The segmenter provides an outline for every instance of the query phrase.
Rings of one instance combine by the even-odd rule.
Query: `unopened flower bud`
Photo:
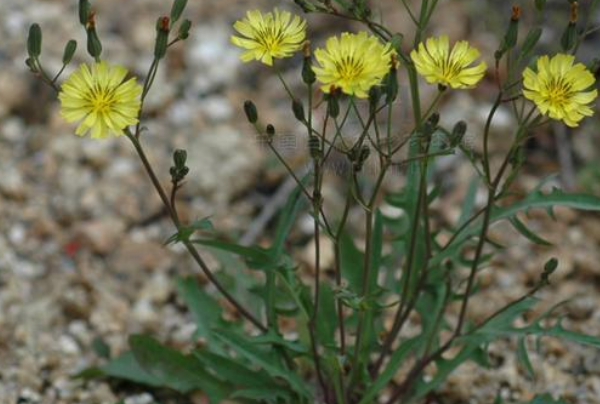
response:
[[[192,26],[192,22],[190,20],[186,19],[186,20],[182,21],[180,25],[178,33],[178,37],[180,40],[184,40],[188,38],[189,37],[189,33]]]
[[[66,45],[63,54],[63,60],[62,58],[63,65],[66,65],[70,63],[76,51],[77,47],[77,42],[74,40],[70,40]]]
[[[102,45],[96,31],[95,27],[95,23],[91,24],[88,24],[87,35],[87,49],[89,54],[96,59],[99,59],[102,52]]]
[[[188,0],[175,0],[172,7],[171,14],[170,14],[172,22],[174,23],[179,20],[179,19],[183,13],[187,4]]]
[[[36,22],[30,26],[27,44],[27,48],[28,52],[30,58],[34,58],[34,59],[39,57],[41,53],[42,39],[42,34],[41,27]]]
[[[156,26],[157,35],[156,37],[154,54],[155,58],[160,60],[165,57],[167,50],[168,44],[168,40],[170,28],[170,21],[169,17],[163,16],[158,19]]]
[[[456,146],[461,143],[466,133],[467,129],[467,123],[464,121],[459,121],[454,127],[451,136],[451,144],[452,146]]]
[[[86,26],[88,22],[91,10],[91,5],[89,1],[90,0],[79,0],[79,17],[81,25]]]
[[[301,101],[297,100],[298,99],[293,99],[292,102],[292,110],[294,114],[295,118],[301,122],[305,122],[305,114],[304,107]]]
[[[314,84],[316,80],[316,75],[312,68],[312,63],[310,43],[309,41],[306,41],[303,48],[304,57],[303,61],[302,72],[302,78],[304,83],[310,85]]]
[[[181,168],[185,166],[186,164],[187,158],[187,154],[186,150],[181,149],[177,149],[174,153],[173,157],[175,165],[177,168]]]
[[[327,112],[329,116],[335,119],[339,116],[340,110],[338,97],[338,93],[337,89],[332,88],[327,98],[328,103],[327,108]]]
[[[244,102],[244,111],[248,120],[251,124],[255,124],[258,120],[258,115],[257,110],[255,105],[252,101],[248,100]]]

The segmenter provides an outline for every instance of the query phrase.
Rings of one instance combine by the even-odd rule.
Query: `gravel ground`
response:
[[[30,76],[24,67],[26,31],[32,22],[39,22],[44,31],[44,61],[50,71],[58,70],[63,44],[71,37],[83,42],[73,0],[1,0],[0,11],[0,203],[0,402],[10,404],[114,403],[123,398],[127,404],[183,402],[205,403],[201,394],[185,399],[103,380],[84,385],[70,376],[98,361],[91,347],[95,338],[102,338],[115,354],[125,349],[127,334],[147,332],[175,346],[188,346],[195,327],[175,294],[173,281],[177,275],[199,274],[182,250],[161,245],[173,230],[125,138],[98,142],[73,136],[73,127],[61,121],[53,92]],[[250,96],[283,133],[296,133],[276,78],[259,65],[241,66],[237,50],[228,44],[231,22],[251,7],[271,7],[275,1],[190,1],[188,17],[198,22],[189,41],[175,48],[160,72],[147,104],[149,112],[145,136],[151,158],[166,181],[171,151],[176,147],[188,149],[192,174],[184,190],[180,210],[186,219],[211,215],[220,232],[243,234],[285,177],[258,143],[244,121],[240,105]],[[494,238],[512,248],[496,260],[482,278],[484,291],[471,314],[481,319],[491,308],[523,293],[551,255],[562,262],[552,287],[540,294],[544,306],[575,297],[565,308],[565,327],[600,336],[600,216],[558,209],[556,222],[543,215],[533,215],[529,222],[556,244],[555,249],[532,247],[508,228],[494,227]],[[526,400],[539,391],[563,395],[571,403],[600,404],[600,351],[547,339],[541,352],[531,356],[539,376],[530,382],[515,363],[514,346],[509,342],[496,343],[491,350],[493,368],[485,371],[468,364],[449,379],[436,403],[490,403],[498,390],[507,400]],[[126,1],[96,0],[100,28],[109,60],[127,65],[136,75],[143,75],[150,63],[155,18],[169,9],[162,0]],[[433,209],[441,221],[456,219],[470,175],[462,159],[445,160],[439,176],[454,187],[443,205]],[[556,146],[553,136],[543,134],[531,155],[531,166],[519,185],[525,190],[533,188],[540,177],[560,169],[556,162]],[[468,114],[471,131],[476,134],[490,105],[485,95],[457,94],[444,105],[443,117]],[[576,163],[588,168],[598,156],[598,121],[590,121],[574,139]],[[466,19],[468,8],[449,0],[434,22],[434,29],[460,37],[470,35],[466,25],[450,22]],[[313,28],[318,35],[345,25],[315,18]],[[510,113],[500,110],[496,140],[512,125]],[[485,54],[493,54],[494,39],[486,34],[475,39]],[[405,15],[386,10],[386,16],[401,26],[408,23]],[[285,65],[285,76],[298,75],[298,65]],[[299,254],[302,262],[310,262],[310,243]],[[333,186],[329,203],[334,209],[340,196]],[[81,50],[76,61],[86,60]],[[473,30],[482,24],[474,18]],[[395,177],[385,186],[394,187]]]

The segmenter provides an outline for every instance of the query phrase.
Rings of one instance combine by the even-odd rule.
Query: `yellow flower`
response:
[[[241,56],[242,61],[247,62],[254,60],[259,60],[270,67],[273,63],[273,59],[289,57],[301,48],[306,35],[306,21],[297,16],[292,17],[291,13],[275,9],[271,12],[264,14],[257,10],[248,11],[246,18],[235,22],[234,27],[243,37],[231,36],[231,43],[246,50]]]
[[[89,66],[84,64],[68,78],[62,86],[59,96],[62,105],[61,114],[68,122],[82,121],[75,133],[81,136],[91,132],[91,138],[104,138],[112,134],[118,136],[123,134],[123,129],[138,122],[138,115],[140,107],[140,96],[142,89],[133,78],[124,82],[127,71],[123,66],[110,66],[105,60]]]
[[[333,37],[327,40],[325,49],[316,49],[314,53],[319,66],[313,67],[318,81],[323,84],[321,88],[325,93],[329,93],[332,88],[340,88],[344,93],[361,98],[367,98],[370,88],[381,83],[382,79],[390,72],[394,51],[389,43],[384,45],[375,36],[369,35],[364,31],[357,34],[342,33],[341,37]]]
[[[438,84],[451,87],[457,89],[472,88],[484,77],[487,67],[486,63],[482,62],[474,66],[471,65],[479,58],[480,54],[476,48],[471,47],[467,41],[458,41],[451,51],[448,37],[444,35],[437,38],[431,38],[427,40],[425,44],[419,44],[418,49],[411,52],[411,57],[417,70],[426,80],[430,84]]]
[[[592,116],[594,112],[590,106],[598,96],[597,90],[590,89],[595,83],[594,75],[581,63],[574,64],[575,56],[564,54],[558,54],[550,59],[547,55],[540,57],[537,62],[537,73],[528,67],[524,72],[524,88],[523,93],[526,98],[533,101],[543,115],[548,115],[551,119],[561,120],[570,127],[577,127],[579,122],[586,116]]]

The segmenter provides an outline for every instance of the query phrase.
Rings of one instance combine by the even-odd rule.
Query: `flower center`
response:
[[[345,55],[340,60],[335,62],[336,70],[339,76],[343,80],[351,81],[355,80],[361,76],[364,70],[364,66],[362,61],[354,58],[354,56]]]
[[[113,91],[110,91],[96,86],[92,91],[90,96],[89,101],[94,112],[97,113],[104,114],[110,112],[115,102]]]
[[[567,102],[571,98],[572,92],[572,88],[571,84],[565,81],[564,78],[552,78],[547,88],[547,95],[550,103],[557,105],[562,105]]]
[[[265,26],[257,31],[256,37],[258,41],[264,48],[270,52],[277,52],[279,49],[283,40],[284,33],[281,27]]]

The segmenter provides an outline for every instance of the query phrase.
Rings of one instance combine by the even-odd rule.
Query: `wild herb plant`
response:
[[[576,61],[577,49],[592,30],[591,21],[600,1],[588,1],[582,22],[577,1],[565,2],[566,27],[559,47],[548,55],[537,52],[546,1],[530,1],[522,12],[535,13],[537,22],[522,39],[521,7],[514,6],[490,68],[480,60],[480,52],[465,40],[451,44],[447,36],[428,37],[429,25],[439,0],[399,1],[415,26],[395,27],[386,25],[375,4],[364,0],[295,0],[304,12],[362,23],[364,31],[338,33],[313,50],[304,18],[286,11],[251,11],[234,25],[233,44],[244,49],[243,62],[259,61],[278,75],[291,104],[291,114],[305,130],[306,154],[312,170],[307,174],[296,173],[274,145],[278,130],[262,118],[251,100],[243,105],[248,120],[298,185],[283,208],[268,248],[226,241],[216,236],[208,219],[184,223],[177,211],[177,194],[189,172],[185,150],[175,150],[168,188],[145,154],[142,122],[144,101],[169,48],[188,38],[191,22],[181,19],[187,0],[174,0],[171,14],[157,20],[154,59],[141,85],[122,68],[103,59],[102,46],[89,0],[79,0],[80,20],[87,35],[87,50],[94,62],[82,65],[60,85],[62,70],[53,77],[41,63],[41,30],[37,24],[30,27],[28,68],[58,92],[65,120],[80,123],[76,133],[97,138],[125,135],[131,142],[177,231],[166,242],[182,244],[221,297],[207,293],[192,277],[178,280],[178,289],[197,325],[194,350],[183,354],[147,336],[131,336],[131,350],[80,376],[112,376],[155,387],[167,387],[184,393],[201,389],[211,402],[364,404],[422,402],[467,360],[487,367],[487,347],[498,339],[514,338],[517,357],[530,378],[536,375],[528,355],[527,340],[554,337],[600,347],[600,338],[569,331],[556,318],[556,307],[518,327],[514,323],[537,304],[536,293],[547,285],[559,264],[555,258],[548,261],[528,293],[502,307],[493,307],[485,321],[471,321],[468,310],[478,289],[478,275],[501,247],[490,238],[489,227],[499,222],[508,222],[532,243],[549,245],[521,219],[531,209],[545,209],[551,217],[555,205],[590,211],[600,211],[600,199],[590,195],[567,193],[559,189],[543,192],[543,184],[522,194],[514,186],[527,158],[524,147],[543,125],[557,120],[573,128],[593,112],[599,63],[588,66]],[[483,131],[475,135],[482,152],[475,152],[464,140],[468,125],[457,117],[453,127],[442,126],[437,108],[448,93],[473,89],[484,80],[494,80],[493,103]],[[445,196],[432,174],[439,157],[461,153],[472,168],[474,179],[464,201],[460,220],[448,225],[434,221],[432,203]],[[246,277],[253,301],[244,301],[225,286],[201,256],[205,246],[237,256],[256,276]],[[287,241],[299,213],[310,211],[314,229],[314,274],[308,283]],[[333,154],[344,156],[350,168],[344,172],[345,203],[331,212],[325,207],[324,183],[336,175],[327,169]],[[507,152],[495,156],[489,145],[497,111],[507,104],[518,122],[504,141],[510,144]],[[279,69],[280,59],[294,57],[301,52],[302,70],[297,83],[287,83]],[[321,239],[330,239],[335,259],[332,268],[323,268]],[[350,210],[361,209],[364,231],[356,235],[349,230]],[[399,191],[384,193],[382,184],[394,172]],[[224,319],[222,298],[239,313],[239,319]],[[63,61],[66,68],[76,51],[76,41],[67,43]],[[397,127],[395,118],[403,108],[412,111],[412,119]],[[423,86],[435,86],[438,94],[428,103],[421,95]],[[368,161],[376,161],[376,181],[370,181],[364,170]],[[402,215],[386,216],[380,208],[383,202],[399,209]],[[481,208],[474,201],[478,189],[485,189],[486,201]],[[409,88],[409,105],[398,102],[401,87]],[[553,403],[551,396],[539,395],[531,403]]]

